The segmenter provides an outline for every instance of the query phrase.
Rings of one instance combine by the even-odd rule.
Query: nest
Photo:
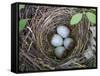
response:
[[[27,22],[27,26],[24,30],[20,35],[20,42],[23,42],[21,43],[20,44],[20,53],[19,53],[21,64],[30,64],[28,67],[32,67],[31,71],[45,70],[49,70],[62,69],[63,64],[64,65],[67,64],[67,68],[63,68],[64,69],[68,69],[70,64],[69,62],[73,59],[75,60],[75,59],[80,58],[79,60],[76,60],[78,63],[81,63],[81,61],[80,59],[83,58],[83,54],[87,44],[89,36],[89,32],[88,30],[90,25],[88,21],[85,17],[83,17],[80,23],[75,26],[71,26],[70,23],[69,23],[72,16],[72,15],[76,13],[75,10],[76,9],[64,7],[53,7],[55,8],[49,7],[40,6],[36,7],[34,5],[34,10],[36,11],[34,11],[31,9],[29,9],[29,11],[27,8],[33,8],[32,6],[25,7],[28,11],[25,14],[26,17],[30,16],[30,14],[28,12],[31,10],[31,12],[36,13],[32,15],[32,19]],[[50,42],[52,35],[57,32],[55,30],[58,25],[61,25],[59,24],[69,27],[71,31],[71,35],[70,36],[74,39],[75,43],[75,47],[69,51],[67,56],[65,58],[61,59],[57,59],[53,53],[54,48],[52,46]],[[80,68],[83,67],[85,67],[78,64],[78,68],[80,66]],[[20,16],[20,17],[24,17],[21,13]],[[22,59],[25,57],[27,59]],[[25,12],[27,10],[24,10],[24,11]],[[20,65],[22,66],[24,65]],[[30,71],[29,69],[28,71]]]

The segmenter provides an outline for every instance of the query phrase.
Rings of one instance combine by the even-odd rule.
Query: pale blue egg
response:
[[[68,37],[70,32],[69,28],[66,27],[66,26],[60,25],[62,26],[58,26],[57,29],[57,33],[64,38]]]
[[[60,47],[56,47],[55,50],[55,54],[57,58],[61,58],[63,56],[65,49],[63,46],[58,46]]]
[[[61,46],[63,43],[63,39],[60,35],[56,34],[54,34],[51,40],[51,44],[56,47],[57,46]]]
[[[67,49],[69,49],[69,46],[72,45],[73,41],[73,39],[71,38],[66,38],[64,41],[64,47]]]

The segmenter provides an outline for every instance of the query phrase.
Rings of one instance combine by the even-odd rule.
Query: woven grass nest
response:
[[[89,25],[88,20],[84,18],[82,18],[81,22],[75,26],[71,26],[70,24],[70,20],[72,16],[72,15],[76,13],[74,9],[70,9],[65,7],[59,7],[61,8],[56,7],[51,9],[51,8],[45,11],[41,11],[44,9],[41,9],[43,7],[37,8],[36,12],[38,12],[38,15],[34,15],[31,20],[30,23],[32,25],[28,26],[28,29],[26,27],[25,31],[26,30],[31,29],[27,32],[31,32],[29,34],[33,36],[28,36],[26,40],[29,44],[32,44],[30,45],[25,45],[25,43],[23,43],[23,47],[29,47],[27,48],[23,48],[21,49],[25,51],[22,52],[22,56],[26,57],[30,62],[30,64],[36,69],[34,70],[38,70],[36,68],[40,69],[41,70],[48,70],[46,69],[51,70],[59,69],[61,68],[60,65],[62,65],[68,62],[74,58],[78,58],[77,57],[81,58],[84,52],[86,45],[88,41],[88,37],[89,35],[88,31]],[[69,51],[65,58],[61,59],[57,59],[53,53],[54,48],[53,47],[50,42],[50,40],[54,33],[56,33],[55,29],[57,29],[55,28],[61,24],[67,26],[71,31],[71,32],[70,36],[74,39],[75,43],[74,41],[75,45],[74,48]],[[27,39],[30,39],[30,42],[27,41]],[[26,37],[27,33],[24,37],[25,39]],[[48,6],[47,8],[49,8]],[[28,49],[28,53],[27,51]]]

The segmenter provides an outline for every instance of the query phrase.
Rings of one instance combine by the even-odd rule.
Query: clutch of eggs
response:
[[[53,45],[55,47],[55,51],[54,52],[57,58],[61,58],[64,54],[64,52],[66,49],[70,49],[69,48],[73,42],[73,39],[68,37],[70,33],[69,27],[68,29],[66,26],[60,25],[62,26],[58,26],[56,32],[57,30],[57,34],[54,34],[51,40],[52,47]]]

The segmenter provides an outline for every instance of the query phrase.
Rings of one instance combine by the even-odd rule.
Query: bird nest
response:
[[[28,20],[27,25],[23,32],[21,32],[19,36],[20,38],[19,42],[20,46],[19,47],[20,51],[19,56],[19,60],[22,65],[20,66],[25,66],[25,64],[31,64],[28,67],[34,68],[34,71],[41,70],[50,70],[61,69],[60,65],[62,65],[68,62],[74,58],[82,58],[86,45],[88,41],[89,33],[88,28],[89,30],[89,25],[88,20],[83,17],[80,23],[79,22],[76,26],[72,26],[71,27],[70,22],[72,15],[76,13],[74,8],[70,9],[66,7],[53,7],[55,8],[50,7],[38,6],[37,9],[34,5],[34,8],[32,7],[26,7],[27,12],[28,13],[23,13],[26,15],[24,16],[22,16],[22,14],[19,15],[22,17],[30,16],[30,13],[29,14],[28,11],[32,11],[31,12],[34,13],[31,20]],[[58,25],[61,25],[59,24],[67,26],[71,31],[70,38],[71,36],[74,40],[74,46],[67,54],[63,59],[60,59],[56,58],[53,52],[54,49],[50,42],[51,38],[56,32],[55,30]],[[28,9],[27,8],[33,8],[34,10]],[[79,63],[81,62],[80,60]],[[21,69],[23,70],[22,67]],[[25,10],[23,11],[25,12]],[[67,67],[66,69],[68,69]],[[33,70],[32,68],[31,70]]]

